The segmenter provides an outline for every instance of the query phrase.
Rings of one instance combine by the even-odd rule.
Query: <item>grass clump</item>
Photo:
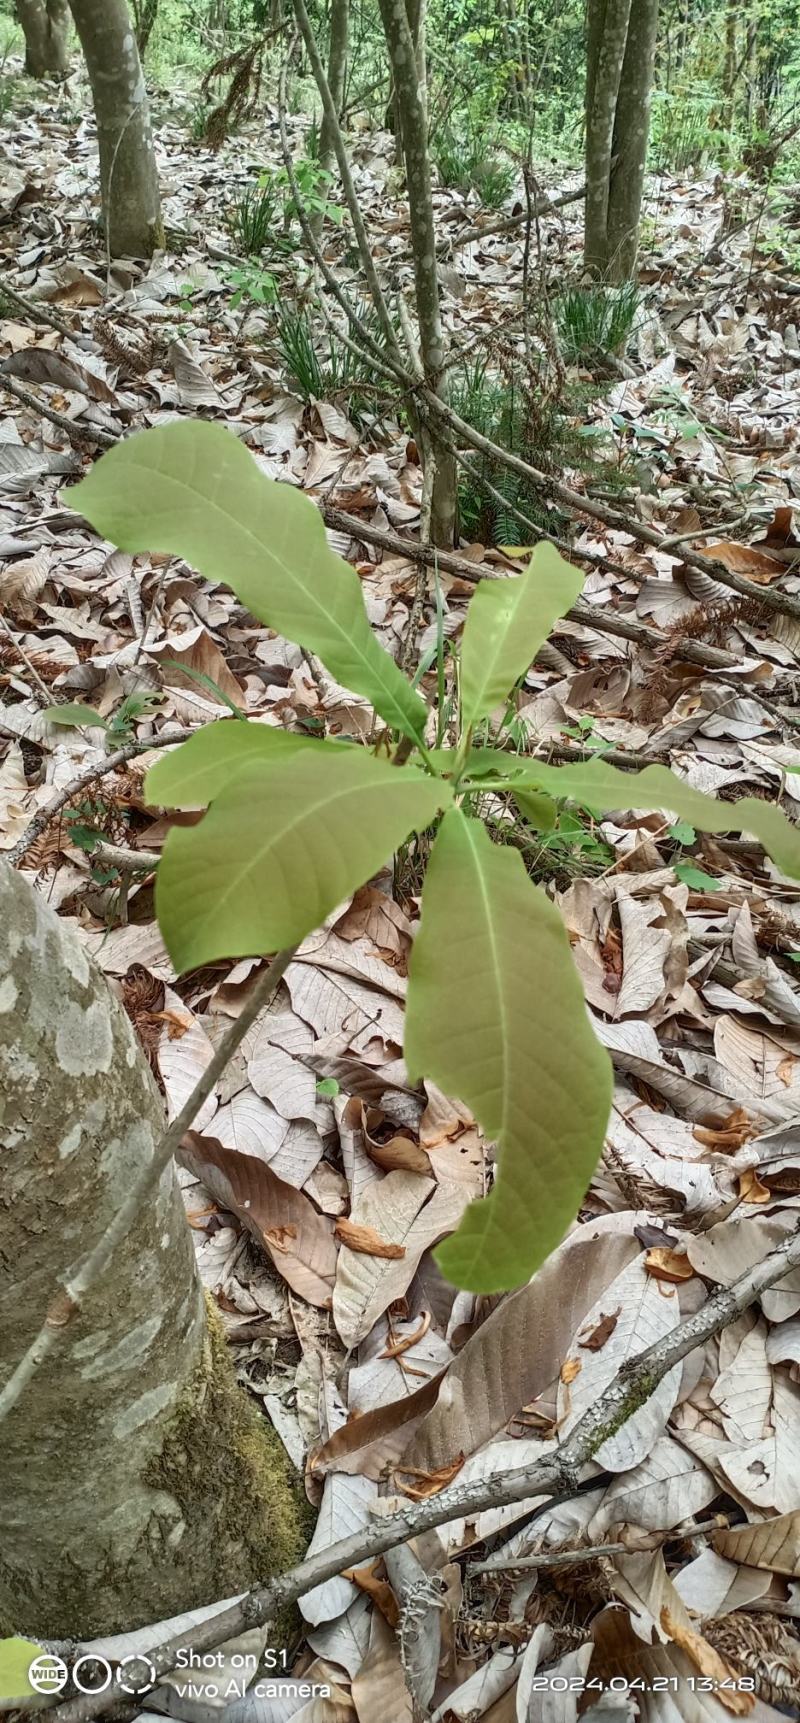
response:
[[[276,188],[271,177],[263,178],[249,185],[233,206],[230,216],[230,226],[233,237],[243,255],[249,258],[260,257],[274,235],[275,225],[279,210],[279,200]]]
[[[474,192],[485,207],[495,209],[502,207],[512,188],[515,176],[513,165],[491,149],[487,150],[485,141],[473,135],[462,140],[449,130],[442,130],[434,145],[433,154],[442,186],[460,191],[464,195]]]
[[[603,285],[572,287],[563,292],[553,306],[562,354],[567,363],[582,365],[595,365],[622,353],[629,337],[641,302],[639,291],[633,282],[614,288]]]

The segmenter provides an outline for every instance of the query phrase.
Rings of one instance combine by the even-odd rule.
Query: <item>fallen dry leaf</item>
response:
[[[355,1222],[344,1217],[338,1217],[335,1223],[334,1231],[338,1241],[355,1252],[389,1260],[401,1260],[406,1254],[406,1246],[389,1242],[382,1238],[373,1227]]]

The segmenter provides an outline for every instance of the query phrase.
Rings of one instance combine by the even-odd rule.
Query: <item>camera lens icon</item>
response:
[[[28,1678],[31,1686],[38,1693],[49,1695],[57,1695],[65,1686],[68,1679],[68,1669],[63,1660],[56,1655],[44,1653],[33,1660],[29,1667]]]

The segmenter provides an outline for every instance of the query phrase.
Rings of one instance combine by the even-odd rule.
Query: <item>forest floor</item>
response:
[[[800,1201],[800,891],[747,839],[705,839],[670,817],[624,813],[600,823],[564,814],[554,834],[511,833],[565,916],[595,1027],[614,1060],[618,1086],[605,1150],[577,1225],[544,1275],[504,1300],[477,1300],[443,1283],[430,1252],[486,1183],[487,1146],[463,1105],[409,1086],[401,1057],[406,969],[417,908],[416,856],[363,889],[299,949],[278,996],[203,1109],[182,1176],[203,1279],[222,1310],[243,1381],[262,1402],[320,1508],[314,1549],[370,1522],[379,1494],[413,1498],[537,1459],[571,1428],[624,1362],[769,1251],[797,1224]],[[256,960],[175,977],[153,915],[152,866],[169,826],[143,805],[144,753],[107,770],[107,753],[241,711],[285,728],[364,739],[373,713],[311,660],[174,559],[131,557],[100,541],[69,507],[69,486],[104,442],[187,413],[229,424],[270,475],[302,488],[327,511],[331,543],[359,569],[371,618],[384,643],[414,665],[443,638],[456,645],[476,575],[522,567],[529,536],[513,519],[500,544],[462,542],[460,570],[439,559],[437,595],[406,546],[418,538],[422,482],[415,448],[382,384],[353,391],[325,374],[327,334],[316,318],[323,390],[303,399],[279,345],[275,308],[236,298],[246,266],[231,239],[230,207],[257,171],[282,159],[273,109],[215,153],[193,142],[175,111],[155,115],[170,250],[150,268],[106,259],[96,223],[94,130],[63,95],[21,85],[0,131],[0,844],[77,929],[126,1003],[174,1116],[255,982]],[[794,817],[800,802],[800,539],[792,514],[800,488],[800,231],[791,227],[791,199],[707,173],[650,182],[637,319],[622,362],[568,367],[570,447],[558,475],[587,498],[585,513],[511,497],[573,547],[585,570],[587,616],[561,623],[521,689],[510,733],[515,747],[560,758],[583,749],[666,761],[697,789],[777,800]],[[662,1723],[798,1714],[800,1677],[800,1270],[673,1372],[598,1456],[595,1487],[528,1522],[530,1501],[424,1534],[415,1556],[442,1584],[418,1622],[442,1719],[574,1719],[578,1690],[613,1674],[635,1684],[592,1714]],[[500,218],[444,190],[436,198],[447,326],[466,354],[502,368],[519,333],[523,282],[538,311],[580,272],[581,204],[565,205],[536,224],[461,242],[468,227]],[[401,1672],[397,1600],[378,1567],[327,1582],[304,1599],[303,1680],[331,1681],[336,1703],[253,1700],[240,1719],[411,1719],[413,1702]],[[355,177],[377,259],[398,290],[410,285],[407,220],[386,133],[353,136]],[[310,297],[309,269],[298,246],[264,256],[283,302]],[[341,277],[358,278],[344,230],[328,222],[322,244]],[[85,700],[106,725],[54,723],[44,708]],[[577,187],[581,172],[545,163],[540,179],[552,196]],[[683,560],[692,549],[716,558],[732,585]],[[718,1699],[700,1689],[706,1676],[730,1682]]]

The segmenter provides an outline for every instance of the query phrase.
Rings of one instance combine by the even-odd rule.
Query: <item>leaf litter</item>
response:
[[[785,1238],[800,1205],[800,893],[748,838],[699,837],[685,821],[621,809],[611,817],[510,831],[564,915],[592,1019],[614,1062],[617,1084],[605,1150],[575,1227],[530,1284],[497,1300],[454,1293],[430,1254],[491,1180],[492,1151],[461,1100],[410,1083],[402,1056],[405,976],[419,908],[414,856],[366,885],[301,946],[279,989],[185,1139],[180,1172],[204,1282],[223,1314],[242,1380],[264,1403],[320,1510],[313,1549],[459,1477],[494,1475],[549,1451],[626,1360]],[[72,422],[73,435],[8,392],[0,421],[0,846],[7,852],[60,791],[132,738],[153,746],[70,795],[24,856],[28,876],[77,928],[132,1016],[172,1115],[178,1110],[261,968],[251,958],[176,977],[153,918],[152,864],[170,825],[145,807],[141,782],[156,749],[200,723],[248,717],[296,733],[365,740],[375,715],[308,655],[252,621],[230,592],[167,556],[126,556],[94,537],[68,502],[91,440],[197,413],[226,421],[269,472],[350,518],[327,526],[330,543],[358,569],[372,625],[391,652],[421,654],[437,632],[428,598],[414,639],[418,568],[401,543],[419,532],[421,470],[390,402],[356,426],[344,398],[303,402],[282,363],[267,308],[234,314],[225,268],[227,188],[240,145],[195,152],[172,115],[162,125],[172,164],[167,216],[182,242],[151,267],[105,262],[87,219],[87,139],[33,99],[3,133],[23,190],[1,230],[10,294],[0,305],[0,372]],[[296,1668],[333,1676],[329,1717],[412,1716],[415,1703],[439,1718],[574,1718],[554,1687],[537,1699],[537,1674],[598,1683],[620,1674],[640,1686],[591,1705],[584,1714],[672,1723],[676,1680],[686,1723],[775,1715],[800,1703],[800,1276],[796,1272],[664,1380],[631,1420],[599,1449],[580,1496],[531,1517],[531,1501],[442,1527],[368,1570],[331,1580],[301,1601],[308,1639]],[[564,619],[522,682],[512,721],[518,747],[556,758],[617,749],[669,764],[691,788],[776,801],[798,817],[798,619],[764,595],[798,595],[797,364],[791,294],[769,267],[769,243],[746,226],[718,240],[713,268],[703,257],[725,211],[713,175],[660,182],[654,255],[624,377],[589,392],[585,419],[620,464],[635,454],[631,512],[664,534],[663,549],[590,512],[579,518],[573,551],[586,575],[580,618]],[[445,317],[456,344],[490,332],[518,303],[523,239],[497,232],[450,248],[443,274]],[[402,255],[406,216],[385,185],[386,140],[377,136],[355,171],[381,260]],[[542,222],[543,265],[556,278],[579,254],[579,219]],[[443,635],[457,645],[472,583],[442,567]],[[475,542],[460,549],[464,567],[518,570],[525,557]],[[693,542],[753,589],[737,593],[682,560]],[[78,701],[118,729],[55,724],[44,709]],[[41,241],[43,205],[72,239]],[[437,210],[448,233],[458,199],[438,191]],[[245,1700],[240,1721],[268,1714]],[[509,826],[503,800],[486,811]]]

